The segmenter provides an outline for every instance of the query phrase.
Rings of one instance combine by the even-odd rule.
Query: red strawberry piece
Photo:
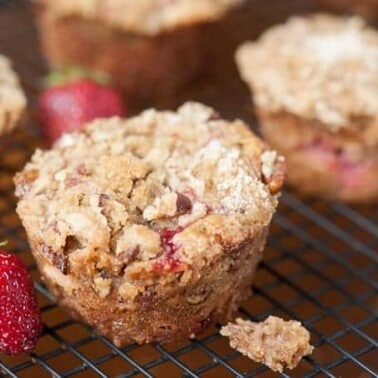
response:
[[[116,89],[97,81],[92,77],[75,77],[67,82],[53,85],[43,90],[40,95],[38,101],[38,113],[42,128],[43,134],[47,142],[51,144],[64,133],[80,130],[85,124],[97,118],[104,118],[114,116],[123,116],[126,114],[122,96]]]
[[[183,227],[180,226],[175,229],[165,229],[161,231],[160,236],[164,252],[162,257],[155,262],[154,266],[154,270],[159,272],[164,271],[174,271],[172,272],[178,271],[182,268],[182,264],[179,259],[175,254],[178,250],[178,246],[173,243],[173,237],[178,233],[183,232]]]
[[[35,347],[37,340],[42,332],[42,324],[34,290],[32,282],[27,269],[19,258],[3,250],[0,250],[0,351],[11,355],[30,352]]]

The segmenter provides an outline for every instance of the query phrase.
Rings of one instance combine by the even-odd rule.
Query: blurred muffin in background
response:
[[[322,197],[350,201],[349,202],[378,200],[378,33],[358,17],[346,18],[323,15],[313,15],[308,17],[293,17],[285,24],[273,27],[263,34],[257,42],[247,42],[238,49],[236,58],[242,77],[252,90],[262,133],[271,146],[286,157],[288,168],[288,182],[306,193]]]
[[[154,97],[174,93],[180,88],[205,72],[209,65],[207,47],[203,41],[203,27],[219,21],[234,7],[240,4],[245,0],[107,0],[101,1],[89,0],[74,2],[66,0],[37,0],[35,4],[37,24],[39,29],[43,51],[53,67],[59,67],[69,64],[73,64],[110,73],[116,84],[120,85],[128,97],[147,101]]]
[[[26,97],[20,85],[17,74],[14,72],[10,60],[6,57],[0,54],[0,135],[6,134],[12,130],[18,125],[26,106]]]
[[[371,21],[375,21],[378,20],[378,0],[316,0],[320,5],[326,8],[331,11],[345,12],[350,13],[355,13],[360,15]]]

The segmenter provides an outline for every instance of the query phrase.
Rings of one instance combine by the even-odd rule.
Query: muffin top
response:
[[[81,0],[77,1],[63,0],[37,0],[41,3],[45,5],[57,16],[81,16],[93,20],[101,21],[126,30],[138,33],[153,35],[165,30],[173,29],[179,26],[189,25],[200,22],[212,21],[217,19],[223,15],[228,9],[245,1],[246,0],[104,0],[100,1],[96,0]]]
[[[292,17],[284,24],[273,27],[262,35],[258,41],[245,43],[237,51],[236,58],[242,77],[253,89],[255,102],[261,111],[276,112],[286,111],[309,120],[321,121],[318,123],[334,133],[342,128],[370,128],[371,137],[378,138],[378,33],[367,26],[359,17],[345,18],[318,14],[307,17]]]
[[[21,116],[26,106],[26,98],[24,93],[20,86],[18,78],[16,74],[12,69],[10,60],[0,54],[0,135],[9,131],[14,128]]]
[[[16,194],[20,199],[17,210],[28,232],[29,239],[42,255],[49,260],[65,274],[73,270],[75,265],[82,266],[83,260],[95,262],[96,268],[129,275],[141,270],[157,273],[164,271],[183,271],[189,266],[207,263],[227,249],[234,248],[251,239],[265,226],[269,224],[277,203],[277,193],[283,184],[284,162],[248,129],[247,125],[239,120],[230,122],[222,120],[212,109],[197,103],[185,103],[177,112],[148,110],[135,117],[127,119],[113,118],[94,121],[81,132],[64,135],[49,151],[37,151],[21,173],[15,177]]]

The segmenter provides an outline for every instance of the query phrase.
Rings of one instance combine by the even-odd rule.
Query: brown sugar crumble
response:
[[[302,326],[300,322],[292,320],[286,321],[280,318],[273,316],[269,316],[265,321],[256,323],[238,318],[235,323],[231,323],[221,328],[220,332],[222,336],[227,336],[230,340],[230,346],[254,361],[263,363],[275,372],[282,372],[285,367],[292,369],[297,366],[302,357],[312,353],[313,348],[310,344],[310,333]]]

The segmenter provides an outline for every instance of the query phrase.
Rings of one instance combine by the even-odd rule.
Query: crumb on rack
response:
[[[286,321],[280,318],[273,316],[269,316],[265,321],[256,323],[238,318],[235,323],[230,323],[220,329],[220,335],[229,337],[230,341],[230,346],[254,361],[263,363],[275,372],[282,372],[284,367],[291,369],[297,366],[302,357],[312,353],[313,348],[310,344],[310,333],[304,328],[300,322],[292,320]]]

